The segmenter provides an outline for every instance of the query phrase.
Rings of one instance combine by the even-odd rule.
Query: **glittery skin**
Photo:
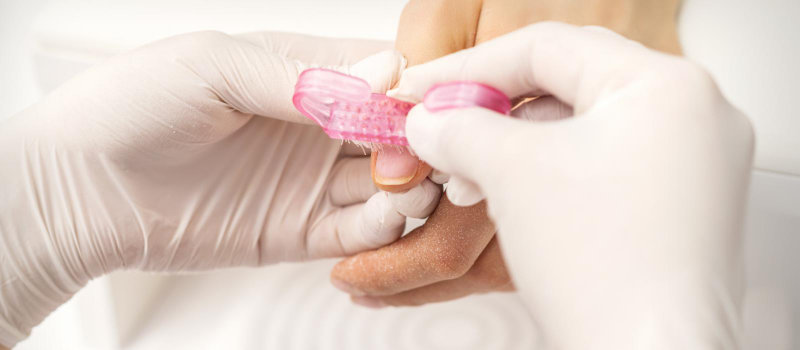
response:
[[[449,202],[444,194],[438,207],[425,224],[411,232],[394,243],[374,251],[360,254],[345,260],[335,266],[332,277],[341,280],[370,295],[381,295],[392,294],[396,286],[402,286],[406,289],[416,288],[444,280],[460,277],[467,272],[494,236],[495,228],[487,215],[485,201],[470,207],[458,207]]]

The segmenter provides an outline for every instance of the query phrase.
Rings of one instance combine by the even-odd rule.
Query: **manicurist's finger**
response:
[[[424,95],[434,84],[452,81],[474,81],[494,86],[510,97],[551,94],[577,109],[578,113],[592,105],[598,96],[611,90],[624,88],[615,84],[619,79],[620,72],[627,74],[643,68],[633,63],[640,54],[648,51],[641,45],[629,40],[622,40],[620,35],[606,31],[599,31],[557,22],[542,22],[528,26],[478,45],[405,70],[396,88],[391,91],[392,96],[411,101],[421,101]]]
[[[484,196],[478,186],[473,182],[458,176],[452,176],[448,184],[447,191],[448,199],[454,204],[458,206],[469,206],[474,205],[484,199]]]
[[[168,39],[169,49],[168,55],[174,55],[176,50],[182,54],[181,66],[189,70],[206,84],[209,96],[220,100],[239,112],[295,122],[311,123],[311,121],[298,112],[292,102],[295,86],[299,75],[307,68],[321,66],[359,77],[367,81],[374,92],[382,92],[394,85],[406,64],[402,54],[393,50],[381,51],[352,64],[326,66],[315,62],[306,62],[280,55],[254,43],[219,32],[200,32]]]
[[[309,258],[318,258],[342,256],[380,247],[395,241],[404,232],[406,218],[395,210],[385,192],[379,192],[372,195],[364,204],[358,204],[334,210],[318,222],[309,232],[306,242],[306,247]]]
[[[442,191],[442,186],[434,183],[430,179],[426,179],[420,184],[405,192],[399,193],[388,193],[390,200],[397,211],[406,216],[420,219],[428,217],[438,205]]]
[[[370,159],[366,157],[341,158],[334,166],[328,187],[331,203],[337,206],[343,206],[350,205],[367,201],[370,197],[378,191],[373,182],[370,176]]]

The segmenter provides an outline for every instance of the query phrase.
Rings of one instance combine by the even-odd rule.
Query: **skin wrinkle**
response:
[[[484,10],[483,5],[483,0],[478,0],[478,5],[479,9],[476,15],[473,28],[475,29],[470,36],[470,40],[465,47],[471,47],[475,46],[478,41],[478,36],[481,20],[482,14]]]

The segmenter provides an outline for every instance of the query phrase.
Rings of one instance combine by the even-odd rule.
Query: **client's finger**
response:
[[[425,224],[394,243],[376,250],[362,253],[344,260],[334,267],[331,278],[334,285],[347,292],[356,295],[390,295],[437,282],[457,278],[467,272],[484,249],[494,234],[495,230],[487,215],[485,201],[471,207],[456,207],[443,196],[438,207]]]
[[[496,291],[513,291],[514,287],[505,265],[499,245],[495,237],[489,244],[467,273],[455,279],[443,281],[392,295],[382,296],[352,296],[353,301],[358,304],[369,307],[394,306],[414,306],[457,299],[471,294],[484,293]]]

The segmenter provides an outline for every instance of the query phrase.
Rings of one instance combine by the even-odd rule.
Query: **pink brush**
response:
[[[408,142],[405,136],[405,120],[407,114],[414,104],[398,100],[382,94],[372,93],[369,84],[362,79],[327,69],[315,68],[306,70],[299,76],[293,99],[294,106],[303,114],[318,123],[331,138],[372,143],[389,144],[407,146]],[[426,93],[423,102],[428,110],[437,111],[454,108],[481,107],[505,114],[510,113],[511,105],[509,99],[499,90],[483,84],[472,82],[451,82],[435,85]]]

